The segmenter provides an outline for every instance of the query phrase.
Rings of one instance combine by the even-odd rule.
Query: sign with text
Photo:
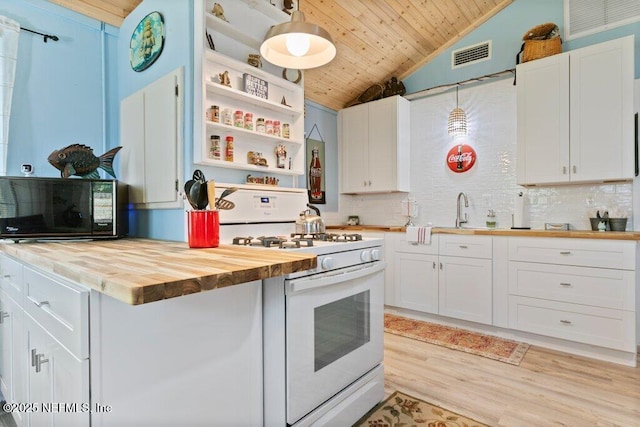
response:
[[[264,80],[244,72],[243,77],[243,90],[247,93],[264,99],[268,99],[268,82]]]
[[[450,170],[457,173],[462,173],[471,169],[475,162],[477,156],[475,150],[470,146],[465,144],[461,144],[451,148],[447,154],[447,164]]]

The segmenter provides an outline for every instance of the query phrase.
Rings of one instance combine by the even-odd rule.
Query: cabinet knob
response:
[[[4,319],[9,317],[10,316],[9,313],[1,311],[0,312],[0,324],[4,323]]]
[[[443,270],[443,265],[440,261],[439,266],[440,270]]]
[[[562,168],[562,173],[563,175],[567,173],[567,168],[568,167],[564,166]]]
[[[565,287],[572,287],[571,283],[560,283],[560,286]]]
[[[466,245],[460,245],[458,246],[462,249],[466,249],[469,247]]]
[[[566,324],[567,325],[572,323],[571,321],[567,320],[563,320],[565,319],[561,320],[560,319],[560,323]]]
[[[43,301],[41,302],[33,301],[36,306],[40,308],[41,308],[45,305],[50,305],[49,301]]]
[[[574,165],[573,164],[572,170],[574,174],[577,172],[577,167]]]
[[[436,264],[437,263],[433,262],[433,269],[436,269]]]
[[[561,251],[560,254],[563,255],[569,255],[572,253],[569,251]]]

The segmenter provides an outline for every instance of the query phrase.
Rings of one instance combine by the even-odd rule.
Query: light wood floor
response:
[[[398,390],[493,426],[620,426],[627,427],[640,426],[640,369],[595,360],[532,346],[519,366],[512,365],[391,334],[385,332],[385,391],[387,395]]]

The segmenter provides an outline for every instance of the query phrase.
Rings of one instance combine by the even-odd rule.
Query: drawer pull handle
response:
[[[443,265],[440,261],[439,266],[440,270],[443,270]]]
[[[437,263],[433,262],[433,269],[436,269],[436,264]]]
[[[560,323],[567,324],[567,325],[572,323],[571,321],[567,320],[560,320]]]
[[[1,277],[4,279],[10,279],[11,277],[11,275],[9,274],[5,274]]]
[[[45,301],[39,302],[34,301],[34,303],[37,307],[41,308],[46,305],[50,305],[49,301]]]
[[[572,253],[569,251],[561,251],[560,254],[563,255],[569,255]]]
[[[9,313],[0,311],[0,324],[4,323],[4,319],[10,317],[10,315]]]
[[[560,286],[565,287],[572,287],[571,283],[560,283]]]
[[[42,364],[50,362],[49,361],[49,359],[46,359],[44,354],[35,354],[35,372],[37,373],[41,372],[42,367],[41,366]]]
[[[31,366],[34,367],[36,366],[37,352],[37,351],[35,348],[31,350]]]
[[[469,247],[466,245],[460,245],[458,246],[462,249],[466,249]]]

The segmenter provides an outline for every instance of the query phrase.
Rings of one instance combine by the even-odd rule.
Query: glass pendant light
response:
[[[447,128],[449,136],[465,136],[467,133],[467,120],[465,111],[458,106],[458,86],[456,86],[456,106],[450,113],[448,119],[448,124]]]
[[[315,24],[307,23],[303,12],[297,10],[292,13],[291,21],[272,26],[267,33],[260,49],[260,53],[264,59],[273,64],[287,69],[307,69],[319,67],[330,62],[336,56],[336,48],[330,35],[327,31]]]

